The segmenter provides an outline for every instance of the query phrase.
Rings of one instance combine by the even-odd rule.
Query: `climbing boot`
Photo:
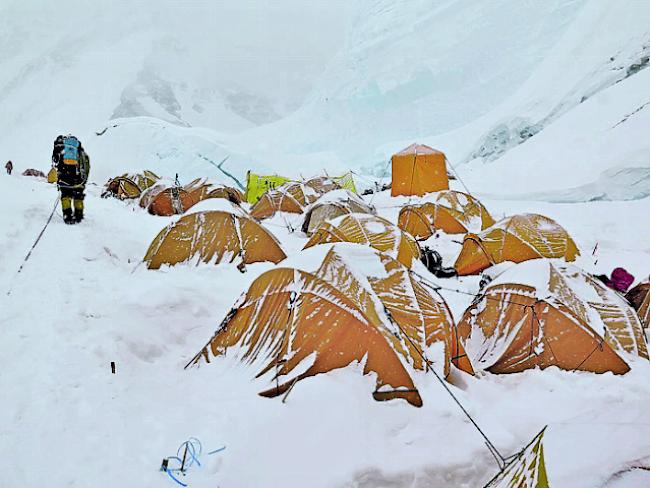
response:
[[[63,217],[64,223],[69,224],[75,224],[76,220],[74,216],[73,217],[72,209],[64,209],[63,212]]]
[[[84,204],[83,200],[77,200],[77,198],[74,202],[74,218],[76,223],[78,223],[82,221],[83,220]]]

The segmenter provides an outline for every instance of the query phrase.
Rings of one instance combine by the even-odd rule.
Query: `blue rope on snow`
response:
[[[199,467],[201,466],[199,458],[202,452],[202,444],[196,437],[190,437],[187,441],[183,442],[179,447],[177,451],[177,455],[167,458],[168,463],[172,460],[178,461],[179,467],[175,468],[167,467],[166,472],[169,477],[179,485],[186,488],[188,485],[180,480],[175,476],[179,473],[185,475],[185,471],[195,464]],[[221,452],[227,448],[225,446],[209,452],[206,455],[212,455]]]

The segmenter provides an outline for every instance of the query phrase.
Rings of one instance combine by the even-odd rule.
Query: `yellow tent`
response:
[[[247,174],[247,183],[245,197],[247,203],[254,204],[259,200],[266,191],[276,188],[292,180],[283,176],[273,175],[269,175],[263,176],[249,171]]]
[[[144,259],[150,269],[157,269],[164,264],[171,265],[194,260],[206,263],[237,262],[244,264],[266,261],[277,263],[286,257],[275,237],[263,227],[241,211],[233,210],[233,213],[222,211],[206,211],[189,214],[162,230],[151,244]]]
[[[423,370],[426,366],[420,354],[430,345],[439,341],[445,344],[445,373],[452,359],[456,365],[463,351],[454,349],[453,319],[442,297],[419,282],[418,278],[392,258],[361,246],[354,246],[359,254],[344,247],[332,246],[316,271],[310,272],[288,266],[276,268],[261,275],[229,313],[213,337],[189,364],[198,365],[230,352],[246,363],[256,365],[259,372],[256,377],[268,380],[268,386],[260,395],[272,397],[283,394],[299,380],[357,363],[362,364],[364,374],[376,374],[376,388],[372,396],[379,401],[401,398],[416,406],[422,405],[422,400],[416,388],[410,370]],[[372,260],[372,269],[381,269],[379,275],[363,274],[367,267],[352,270],[349,266],[350,251],[355,259]]]
[[[550,218],[536,214],[522,214],[505,218],[492,226],[477,234],[468,234],[464,237],[463,246],[454,266],[459,275],[477,274],[494,264],[509,261],[516,263],[539,258],[562,258],[568,261],[574,261],[579,254],[576,244],[564,228]]]
[[[491,282],[465,313],[458,327],[460,337],[474,366],[495,373],[513,373],[536,367],[543,368],[554,366],[564,369],[623,374],[630,370],[625,358],[627,354],[648,359],[648,353],[641,325],[633,309],[618,294],[575,266],[561,266],[546,260],[534,260],[514,266]]]
[[[266,192],[264,194],[251,209],[250,214],[253,218],[260,220],[271,217],[277,212],[283,212],[300,214],[303,213],[306,207],[318,199],[319,194],[311,187],[301,183],[289,182]]]
[[[375,214],[375,209],[371,206],[364,202],[362,198],[348,190],[337,190],[324,195],[311,205],[305,215],[302,226],[302,231],[310,235],[324,222],[346,214],[359,213]]]
[[[419,240],[428,239],[437,229],[449,234],[464,234],[470,232],[480,232],[494,224],[495,222],[483,205],[477,200],[466,193],[450,190],[445,190],[430,195],[430,201],[414,205],[408,205],[402,208],[399,214],[398,223],[399,227]]]
[[[386,253],[409,268],[420,258],[420,250],[418,244],[410,235],[403,232],[396,226],[387,220],[374,215],[356,213],[343,216],[321,224],[316,230],[311,238],[304,247],[306,249],[318,244],[341,242],[347,242],[363,244]]]
[[[542,440],[545,432],[544,428],[533,440],[530,444],[523,449],[502,471],[485,486],[485,488],[549,488],[549,484],[546,470]]]

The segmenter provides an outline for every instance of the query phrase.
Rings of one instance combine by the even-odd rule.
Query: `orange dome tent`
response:
[[[155,185],[143,192],[140,198],[140,206],[147,209],[150,214],[161,216],[169,216],[177,214],[182,214],[199,201],[190,192],[183,187],[174,186],[166,187],[162,184]],[[196,188],[191,187],[190,190],[194,191]]]
[[[634,312],[621,297],[601,283],[575,266],[560,266],[546,260],[536,260],[514,266],[494,280],[465,313],[458,327],[458,332],[474,367],[494,373],[513,373],[536,367],[545,368],[553,365],[566,370],[579,370],[599,373],[610,372],[622,375],[628,371],[627,354],[648,359],[648,353],[641,326]]]
[[[348,190],[334,190],[324,195],[311,205],[305,214],[302,226],[302,231],[310,235],[324,222],[347,214],[358,213],[375,214],[374,208],[364,202],[362,198]]]
[[[241,204],[244,198],[243,193],[235,188],[229,187],[225,185],[218,185],[202,179],[197,179],[182,187],[191,194],[192,198],[197,202],[212,198],[220,198],[228,200],[233,203],[238,205]]]
[[[427,284],[417,275],[402,264],[386,254],[360,244],[339,243],[331,245],[322,245],[317,248],[330,248],[314,274],[331,284],[346,296],[352,299],[371,321],[381,329],[396,350],[406,358],[411,366],[419,370],[425,369],[425,364],[420,354],[435,342],[443,342],[445,347],[444,358],[444,373],[447,377],[452,363],[469,374],[473,374],[473,370],[459,341],[453,317],[443,297],[432,286]],[[312,247],[312,251],[321,251]]]
[[[223,355],[232,348],[241,360],[259,367],[258,378],[266,376],[270,386],[260,395],[272,397],[284,393],[299,380],[358,362],[362,364],[364,374],[375,373],[377,380],[374,398],[380,401],[401,398],[416,406],[423,405],[409,370],[426,368],[417,348],[423,352],[432,342],[443,341],[446,345],[445,373],[453,354],[453,323],[448,308],[441,297],[425,287],[403,266],[391,258],[359,245],[354,258],[370,260],[381,270],[380,276],[366,276],[361,282],[348,266],[349,251],[338,246],[331,247],[314,273],[289,267],[276,268],[260,276],[230,312],[213,337],[189,364],[197,365]]]
[[[161,231],[151,244],[144,259],[149,269],[156,269],[165,264],[170,265],[195,260],[206,263],[234,262],[238,258],[241,265],[265,261],[277,263],[286,257],[278,242],[273,235],[243,212],[204,211],[186,215]]]
[[[141,174],[125,174],[111,179],[106,183],[104,192],[102,193],[102,197],[112,196],[121,200],[139,198],[142,192],[156,184],[160,178],[152,172],[146,170]]]
[[[405,233],[389,221],[380,217],[372,215],[355,213],[343,216],[321,224],[303,249],[319,244],[341,242],[348,242],[366,245],[386,253],[406,266],[410,268],[414,261],[420,260],[420,250],[417,243],[410,235]]]
[[[326,176],[319,176],[317,177],[311,178],[305,181],[304,184],[314,189],[318,193],[322,195],[331,191],[338,190],[342,187],[335,181],[333,179]]]
[[[431,200],[417,205],[407,205],[400,210],[398,221],[398,226],[419,240],[425,240],[432,236],[437,229],[449,234],[464,234],[470,232],[479,232],[493,225],[495,222],[483,205],[477,200],[466,193],[450,190],[436,192],[430,196]]]
[[[643,327],[647,328],[650,327],[650,282],[643,282],[645,283],[640,283],[633,288],[626,294],[626,298],[637,312],[640,320]]]
[[[424,194],[449,189],[449,182],[447,174],[445,154],[425,145],[413,144],[392,156],[392,179],[391,196],[403,195],[407,196]]]
[[[301,183],[292,182],[288,182],[274,189],[267,190],[256,204],[251,208],[250,215],[254,218],[259,220],[271,217],[277,212],[285,212],[289,213],[302,214],[306,207],[318,199],[319,194],[311,187]]]
[[[283,394],[299,380],[347,366],[355,362],[363,364],[363,374],[376,373],[377,384],[374,396],[378,399],[401,398],[416,406],[422,406],[422,400],[398,354],[384,336],[352,301],[329,284],[310,273],[290,268],[277,268],[263,274],[257,278],[235,308],[231,310],[213,337],[190,364],[197,365],[223,355],[232,348],[244,362],[259,366],[257,377],[268,376],[268,388],[259,395],[273,397]]]
[[[494,264],[509,261],[516,263],[539,258],[562,258],[568,261],[574,261],[579,254],[576,245],[565,229],[548,217],[536,214],[521,214],[505,218],[478,234],[468,234],[464,237],[463,246],[454,266],[459,275],[477,274]]]

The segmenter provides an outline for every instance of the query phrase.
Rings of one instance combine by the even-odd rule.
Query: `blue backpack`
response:
[[[63,163],[67,165],[79,165],[79,154],[80,142],[74,136],[68,136],[63,139],[64,146],[63,151]]]

